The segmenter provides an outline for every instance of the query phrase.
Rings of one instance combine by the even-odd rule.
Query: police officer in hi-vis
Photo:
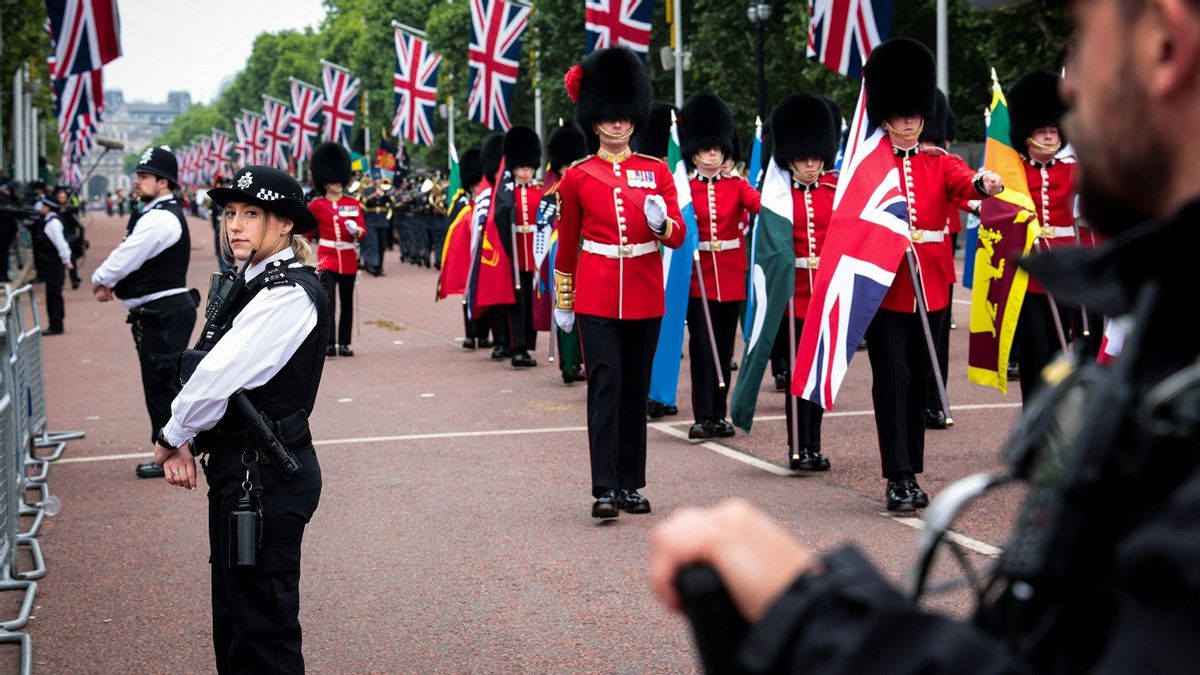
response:
[[[558,186],[562,209],[555,271],[556,301],[555,320],[564,331],[578,323],[588,382],[587,401],[594,518],[616,518],[620,508],[630,513],[650,513],[650,502],[637,491],[645,485],[646,437],[646,397],[664,304],[663,269],[659,246],[679,247],[685,234],[671,171],[662,160],[631,153],[628,142],[634,131],[646,122],[650,105],[650,83],[640,58],[625,47],[597,50],[569,71],[564,79],[582,129],[598,136],[599,151],[568,168]]]

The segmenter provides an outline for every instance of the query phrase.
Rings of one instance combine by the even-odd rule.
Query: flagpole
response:
[[[799,458],[798,411],[798,399],[791,390],[791,381],[795,376],[795,363],[797,348],[797,344],[795,332],[795,301],[793,296],[788,303],[789,314],[787,318],[788,322],[789,356],[789,380],[786,393],[791,414],[790,419],[791,442],[790,447],[790,457]]]
[[[937,387],[941,405],[945,415],[947,427],[951,427],[954,423],[949,405],[946,388],[938,363],[937,356],[928,317],[928,312],[925,301],[921,279],[917,267],[914,253],[911,243],[905,254],[912,281],[916,303],[921,322],[930,359],[931,368]]]
[[[1071,354],[1073,351],[1070,345],[1066,339],[1061,317],[1056,301],[1052,293],[1048,289],[1044,289],[1044,293],[1047,299],[1061,349],[1064,354]],[[1034,243],[1040,250],[1044,249],[1041,241],[1038,241]],[[1048,246],[1046,248],[1048,253]]]
[[[693,261],[701,296],[701,303],[709,340],[719,388],[725,390],[727,386],[723,375],[723,371],[715,339],[710,310],[708,304],[703,274],[700,260],[699,249],[693,252]]]
[[[683,43],[682,20],[682,0],[671,0],[673,4],[673,29],[675,38],[674,43],[674,84],[675,106],[681,108],[684,101],[683,70]]]

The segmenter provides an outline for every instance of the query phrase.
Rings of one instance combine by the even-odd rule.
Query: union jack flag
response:
[[[102,71],[97,69],[86,73],[69,75],[65,78],[52,81],[54,86],[56,113],[60,142],[63,147],[67,147],[74,141],[89,137],[96,124],[100,122],[104,107],[102,80]]]
[[[471,82],[468,99],[468,118],[498,132],[510,129],[509,107],[518,72],[520,53],[520,39],[526,27],[531,8],[499,0],[470,0],[471,36],[469,50],[469,63]]]
[[[229,152],[232,145],[231,139],[226,132],[213,128],[211,136],[210,150],[206,159],[213,181],[218,180],[223,176],[232,174],[228,169]]]
[[[585,16],[587,33],[585,54],[591,54],[594,50],[617,46],[624,46],[639,54],[644,61],[648,53],[652,26],[654,0],[586,0]]]
[[[890,139],[881,128],[870,125],[867,119],[865,93],[861,92],[834,201],[834,209],[797,352],[792,393],[830,409],[858,345],[894,279],[902,257],[911,244],[906,202]]]
[[[287,102],[263,94],[264,118],[263,131],[264,145],[263,149],[264,157],[264,164],[282,170],[287,170],[288,166],[287,144],[289,139],[290,125],[290,116]]]
[[[243,109],[240,124],[235,123],[235,130],[238,135],[238,144],[239,162],[242,166],[264,163],[265,140],[263,134],[264,118],[257,113]]]
[[[393,83],[395,112],[391,129],[393,136],[400,136],[409,142],[434,147],[433,121],[437,100],[437,77],[442,56],[429,50],[427,41],[408,34],[396,27],[395,35],[396,64]]]
[[[311,84],[293,78],[290,80],[291,86],[292,112],[289,118],[291,129],[289,144],[294,158],[300,161],[306,161],[311,158],[315,138],[320,132],[320,125],[316,118],[322,107],[324,99],[320,90]]]
[[[53,68],[50,74],[53,79],[62,79],[72,74],[77,74],[99,69],[105,64],[121,56],[119,15],[116,0],[46,0],[51,29],[52,40],[55,50]]]
[[[338,142],[348,147],[350,141],[349,134],[354,122],[360,84],[360,80],[356,78],[346,69],[333,63],[322,60],[324,95],[321,107],[324,117],[322,140],[332,142]]]
[[[861,78],[862,67],[870,53],[878,44],[889,37],[895,0],[809,0],[810,20],[807,48],[807,58],[820,62],[831,70],[853,78]]]

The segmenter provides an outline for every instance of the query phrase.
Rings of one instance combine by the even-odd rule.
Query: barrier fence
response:
[[[46,576],[46,566],[37,538],[45,517],[57,514],[59,503],[49,492],[47,480],[50,465],[63,454],[67,441],[84,437],[81,431],[57,432],[48,430],[41,324],[38,306],[30,285],[15,288],[5,283],[0,310],[0,357],[5,362],[0,368],[0,592],[23,592],[17,616],[7,620],[0,616],[0,643],[19,644],[22,675],[32,673],[32,639],[22,630],[28,622],[37,591],[37,580]],[[29,569],[24,569],[25,556],[18,554],[23,548],[28,550]]]

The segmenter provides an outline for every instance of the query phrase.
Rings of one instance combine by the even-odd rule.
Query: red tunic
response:
[[[915,253],[927,311],[939,311],[949,305],[949,290],[953,277],[947,273],[947,260],[952,261],[951,243],[947,229],[946,213],[956,204],[981,197],[974,188],[975,173],[961,159],[942,152],[920,152],[907,156],[900,150],[894,158],[901,177],[901,188],[908,202],[910,227],[914,241],[911,246]],[[906,255],[902,257],[893,282],[881,305],[883,309],[899,312],[916,313],[917,305]],[[928,241],[923,232],[934,232],[930,237],[941,241]]]
[[[603,246],[622,245],[631,247],[651,242],[675,248],[682,244],[685,232],[672,174],[663,160],[643,155],[621,155],[616,163],[597,154],[580,161],[565,171],[558,187],[562,208],[558,224],[558,245],[555,267],[558,272],[574,275],[576,294],[574,308],[577,313],[619,319],[641,319],[661,317],[664,312],[664,287],[662,257],[657,251],[632,257],[612,258],[580,249],[587,241]],[[667,222],[663,237],[656,236],[649,228],[638,197],[638,192],[659,194],[667,204]],[[612,186],[587,173],[588,168],[612,177],[621,187]]]
[[[745,285],[747,260],[742,222],[747,212],[758,213],[760,206],[761,196],[747,181],[739,177],[718,174],[710,179],[695,172],[689,182],[701,246],[699,257],[707,300],[723,302],[739,302],[747,298]],[[700,280],[693,274],[689,297],[700,298]]]
[[[317,249],[319,270],[327,270],[341,274],[356,274],[358,267],[355,241],[365,233],[361,204],[357,200],[343,195],[336,204],[323,197],[315,199],[309,203],[309,208],[317,222],[316,235],[318,239]],[[348,225],[352,221],[359,229],[359,237],[351,235]]]
[[[1072,247],[1082,244],[1086,246],[1094,245],[1087,233],[1083,233],[1078,243],[1075,234],[1075,191],[1074,180],[1076,165],[1074,157],[1058,159],[1043,164],[1027,159],[1023,163],[1030,192],[1042,229],[1031,250],[1031,254],[1063,247]],[[1044,287],[1030,276],[1027,291],[1037,293],[1044,293]]]
[[[806,314],[812,294],[812,283],[815,279],[820,257],[832,215],[838,177],[838,172],[825,172],[810,187],[796,181],[792,181],[794,254],[796,259],[803,260],[807,268],[798,266],[795,270],[795,290],[794,299],[797,315],[802,317]],[[813,267],[814,257],[818,265]]]
[[[520,271],[531,272],[536,271],[533,250],[533,240],[536,224],[538,206],[542,197],[542,191],[540,187],[532,185],[517,185],[514,189],[514,200],[513,225],[516,230],[517,256]]]

